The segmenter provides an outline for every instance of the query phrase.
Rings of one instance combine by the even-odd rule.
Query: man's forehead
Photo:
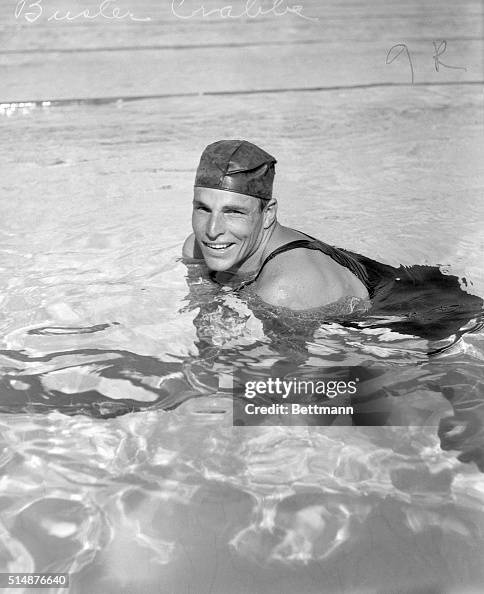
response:
[[[219,206],[233,206],[244,207],[250,209],[258,206],[259,199],[251,196],[229,191],[206,188],[202,188],[196,187],[194,190],[194,202],[202,202],[208,205]]]

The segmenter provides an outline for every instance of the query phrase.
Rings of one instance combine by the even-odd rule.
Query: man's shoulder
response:
[[[190,259],[191,258],[201,258],[202,256],[200,248],[195,238],[195,236],[193,233],[188,236],[183,245],[182,250],[182,257]]]
[[[297,310],[309,309],[322,306],[337,300],[342,296],[340,286],[330,282],[330,278],[325,273],[320,264],[315,263],[314,253],[309,254],[307,250],[295,249],[281,254],[266,264],[256,282],[255,290],[260,297],[269,304],[286,307]]]
[[[352,296],[364,299],[368,299],[368,291],[364,284],[348,269],[334,261],[330,256],[318,250],[300,249],[291,249],[270,260],[263,269],[256,283],[255,290],[263,300],[270,304],[282,306],[297,310],[309,309],[323,306],[336,301],[343,297]]]

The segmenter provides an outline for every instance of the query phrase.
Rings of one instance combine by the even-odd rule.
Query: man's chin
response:
[[[231,262],[225,262],[212,258],[205,258],[205,262],[207,266],[211,271],[218,272],[224,272],[229,270],[231,266]]]
[[[206,264],[209,269],[218,272],[222,272],[227,271],[234,266],[234,262],[232,257],[227,257],[227,254],[218,256],[212,253],[208,253],[204,250],[202,250],[202,254],[204,258]]]

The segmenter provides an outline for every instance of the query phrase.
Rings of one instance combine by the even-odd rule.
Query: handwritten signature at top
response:
[[[311,17],[303,14],[303,6],[298,4],[290,5],[284,0],[270,0],[270,5],[263,7],[263,0],[246,0],[245,5],[237,10],[231,4],[207,10],[203,4],[187,7],[184,0],[171,0],[171,12],[176,18],[185,20],[200,17],[204,18],[214,16],[224,19],[235,19],[246,17],[251,19],[270,14],[277,17],[292,14],[309,21],[319,21],[318,17]],[[129,10],[125,10],[116,5],[116,0],[102,0],[96,8],[86,8],[72,12],[68,10],[44,10],[43,0],[17,0],[15,11],[15,19],[23,18],[31,24],[43,17],[48,21],[65,21],[69,22],[80,19],[91,20],[99,18],[111,20],[127,20],[143,22],[152,21],[151,17],[137,17]]]

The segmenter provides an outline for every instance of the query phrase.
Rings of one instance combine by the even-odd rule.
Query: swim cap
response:
[[[207,146],[203,152],[196,172],[195,187],[203,187],[230,191],[248,195],[265,200],[271,200],[276,159],[255,145],[244,140],[221,140]]]

